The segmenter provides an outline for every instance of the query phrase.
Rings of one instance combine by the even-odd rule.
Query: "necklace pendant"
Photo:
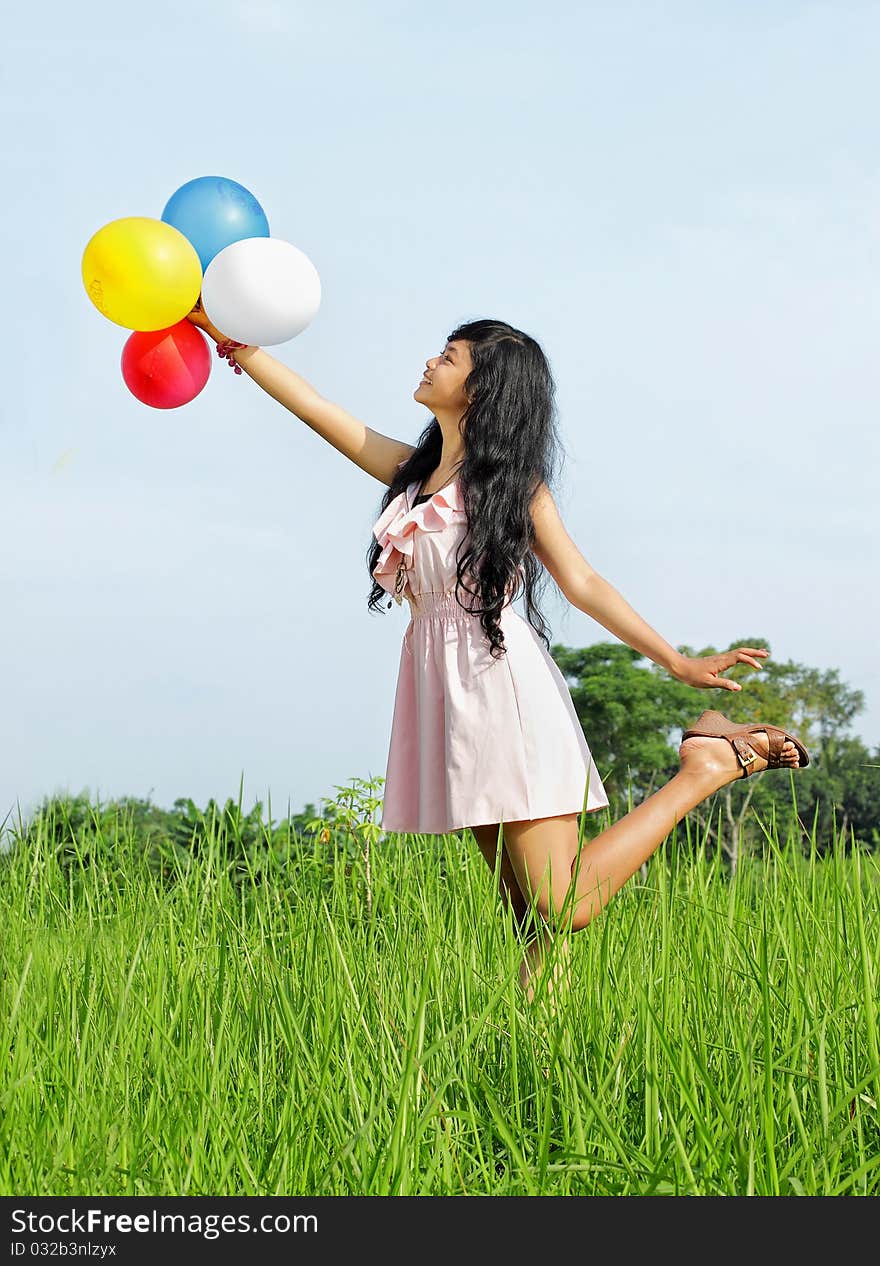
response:
[[[397,604],[401,606],[402,600],[402,593],[406,583],[406,577],[405,558],[401,557],[397,570],[393,596]]]

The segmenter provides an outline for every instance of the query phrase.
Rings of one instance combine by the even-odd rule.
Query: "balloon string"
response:
[[[216,349],[218,356],[225,359],[235,373],[240,375],[243,371],[241,366],[236,363],[234,359],[234,351],[250,346],[231,339],[220,340],[216,345]]]

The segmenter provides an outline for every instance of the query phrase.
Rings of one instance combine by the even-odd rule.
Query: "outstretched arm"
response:
[[[392,483],[398,465],[412,453],[413,446],[376,432],[340,406],[322,397],[308,381],[260,347],[251,346],[233,351],[234,358],[244,372],[264,390],[345,456],[366,472],[387,486]],[[224,335],[212,324],[198,302],[188,318],[216,342],[224,341]]]
[[[741,690],[740,684],[717,675],[737,662],[746,662],[757,668],[762,667],[756,656],[767,657],[768,651],[759,648],[741,647],[716,655],[691,658],[682,655],[645,622],[610,583],[590,566],[566,531],[552,497],[545,484],[541,484],[532,502],[531,511],[535,534],[532,550],[550,573],[570,603],[596,620],[622,641],[665,669],[675,678],[696,687],[719,687],[732,690]]]

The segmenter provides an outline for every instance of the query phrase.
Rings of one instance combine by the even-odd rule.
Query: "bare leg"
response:
[[[572,930],[579,930],[586,926],[608,901],[653,853],[680,820],[690,811],[722,787],[742,776],[742,769],[730,744],[725,738],[689,738],[679,747],[681,769],[665,786],[582,848],[573,868],[575,896]],[[749,739],[757,755],[756,770],[766,769],[769,747],[765,735],[763,730]],[[786,743],[783,754],[787,764],[796,768],[799,760],[794,744]]]
[[[534,1003],[537,989],[544,981],[548,998],[550,1014],[555,1014],[557,999],[561,991],[565,991],[571,986],[571,940],[567,930],[553,930],[547,922],[543,922],[539,933],[526,945],[526,956],[520,970],[519,982],[529,1004]],[[548,967],[548,962],[552,958],[552,967]]]
[[[578,850],[577,841],[577,815],[564,815],[548,818],[504,823],[504,841],[521,892],[534,895],[535,905],[545,919],[555,921],[563,911],[562,926],[574,931],[582,930],[651,855],[684,816],[721,787],[741,776],[742,771],[731,744],[724,738],[689,738],[679,747],[681,769],[665,786]],[[755,770],[767,768],[768,743],[762,731],[749,739],[757,755]],[[782,755],[787,767],[798,767],[797,749],[787,742]]]
[[[538,926],[531,916],[529,904],[520,887],[502,836],[501,840],[502,850],[499,881],[502,909],[510,908],[518,935],[522,943],[523,955],[519,973],[519,983],[529,1002],[534,1000],[534,978],[540,978],[548,952],[553,943],[553,934],[543,919]],[[471,831],[490,870],[495,874],[500,824],[471,826]],[[559,961],[553,975],[555,981],[568,973],[569,947],[567,939],[557,955]],[[570,871],[571,861],[569,857],[568,864]]]
[[[509,854],[500,835],[500,824],[472,826],[470,829],[487,864],[494,875],[497,859],[497,850],[500,842],[502,849],[499,884],[499,891],[503,910],[510,908],[516,925],[521,925],[527,913],[528,904],[522,893],[517,879],[512,867]]]

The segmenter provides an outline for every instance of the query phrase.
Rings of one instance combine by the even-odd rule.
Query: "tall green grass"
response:
[[[880,1184],[877,860],[835,841],[824,856],[769,832],[763,859],[743,859],[734,878],[692,848],[686,819],[651,862],[572,943],[573,984],[553,1012],[525,1001],[517,981],[520,948],[471,835],[381,838],[365,866],[357,852],[294,838],[260,870],[235,868],[211,842],[189,864],[150,869],[124,841],[79,839],[66,859],[39,837],[2,859],[0,1189],[5,1194],[403,1194],[877,1194]]]

